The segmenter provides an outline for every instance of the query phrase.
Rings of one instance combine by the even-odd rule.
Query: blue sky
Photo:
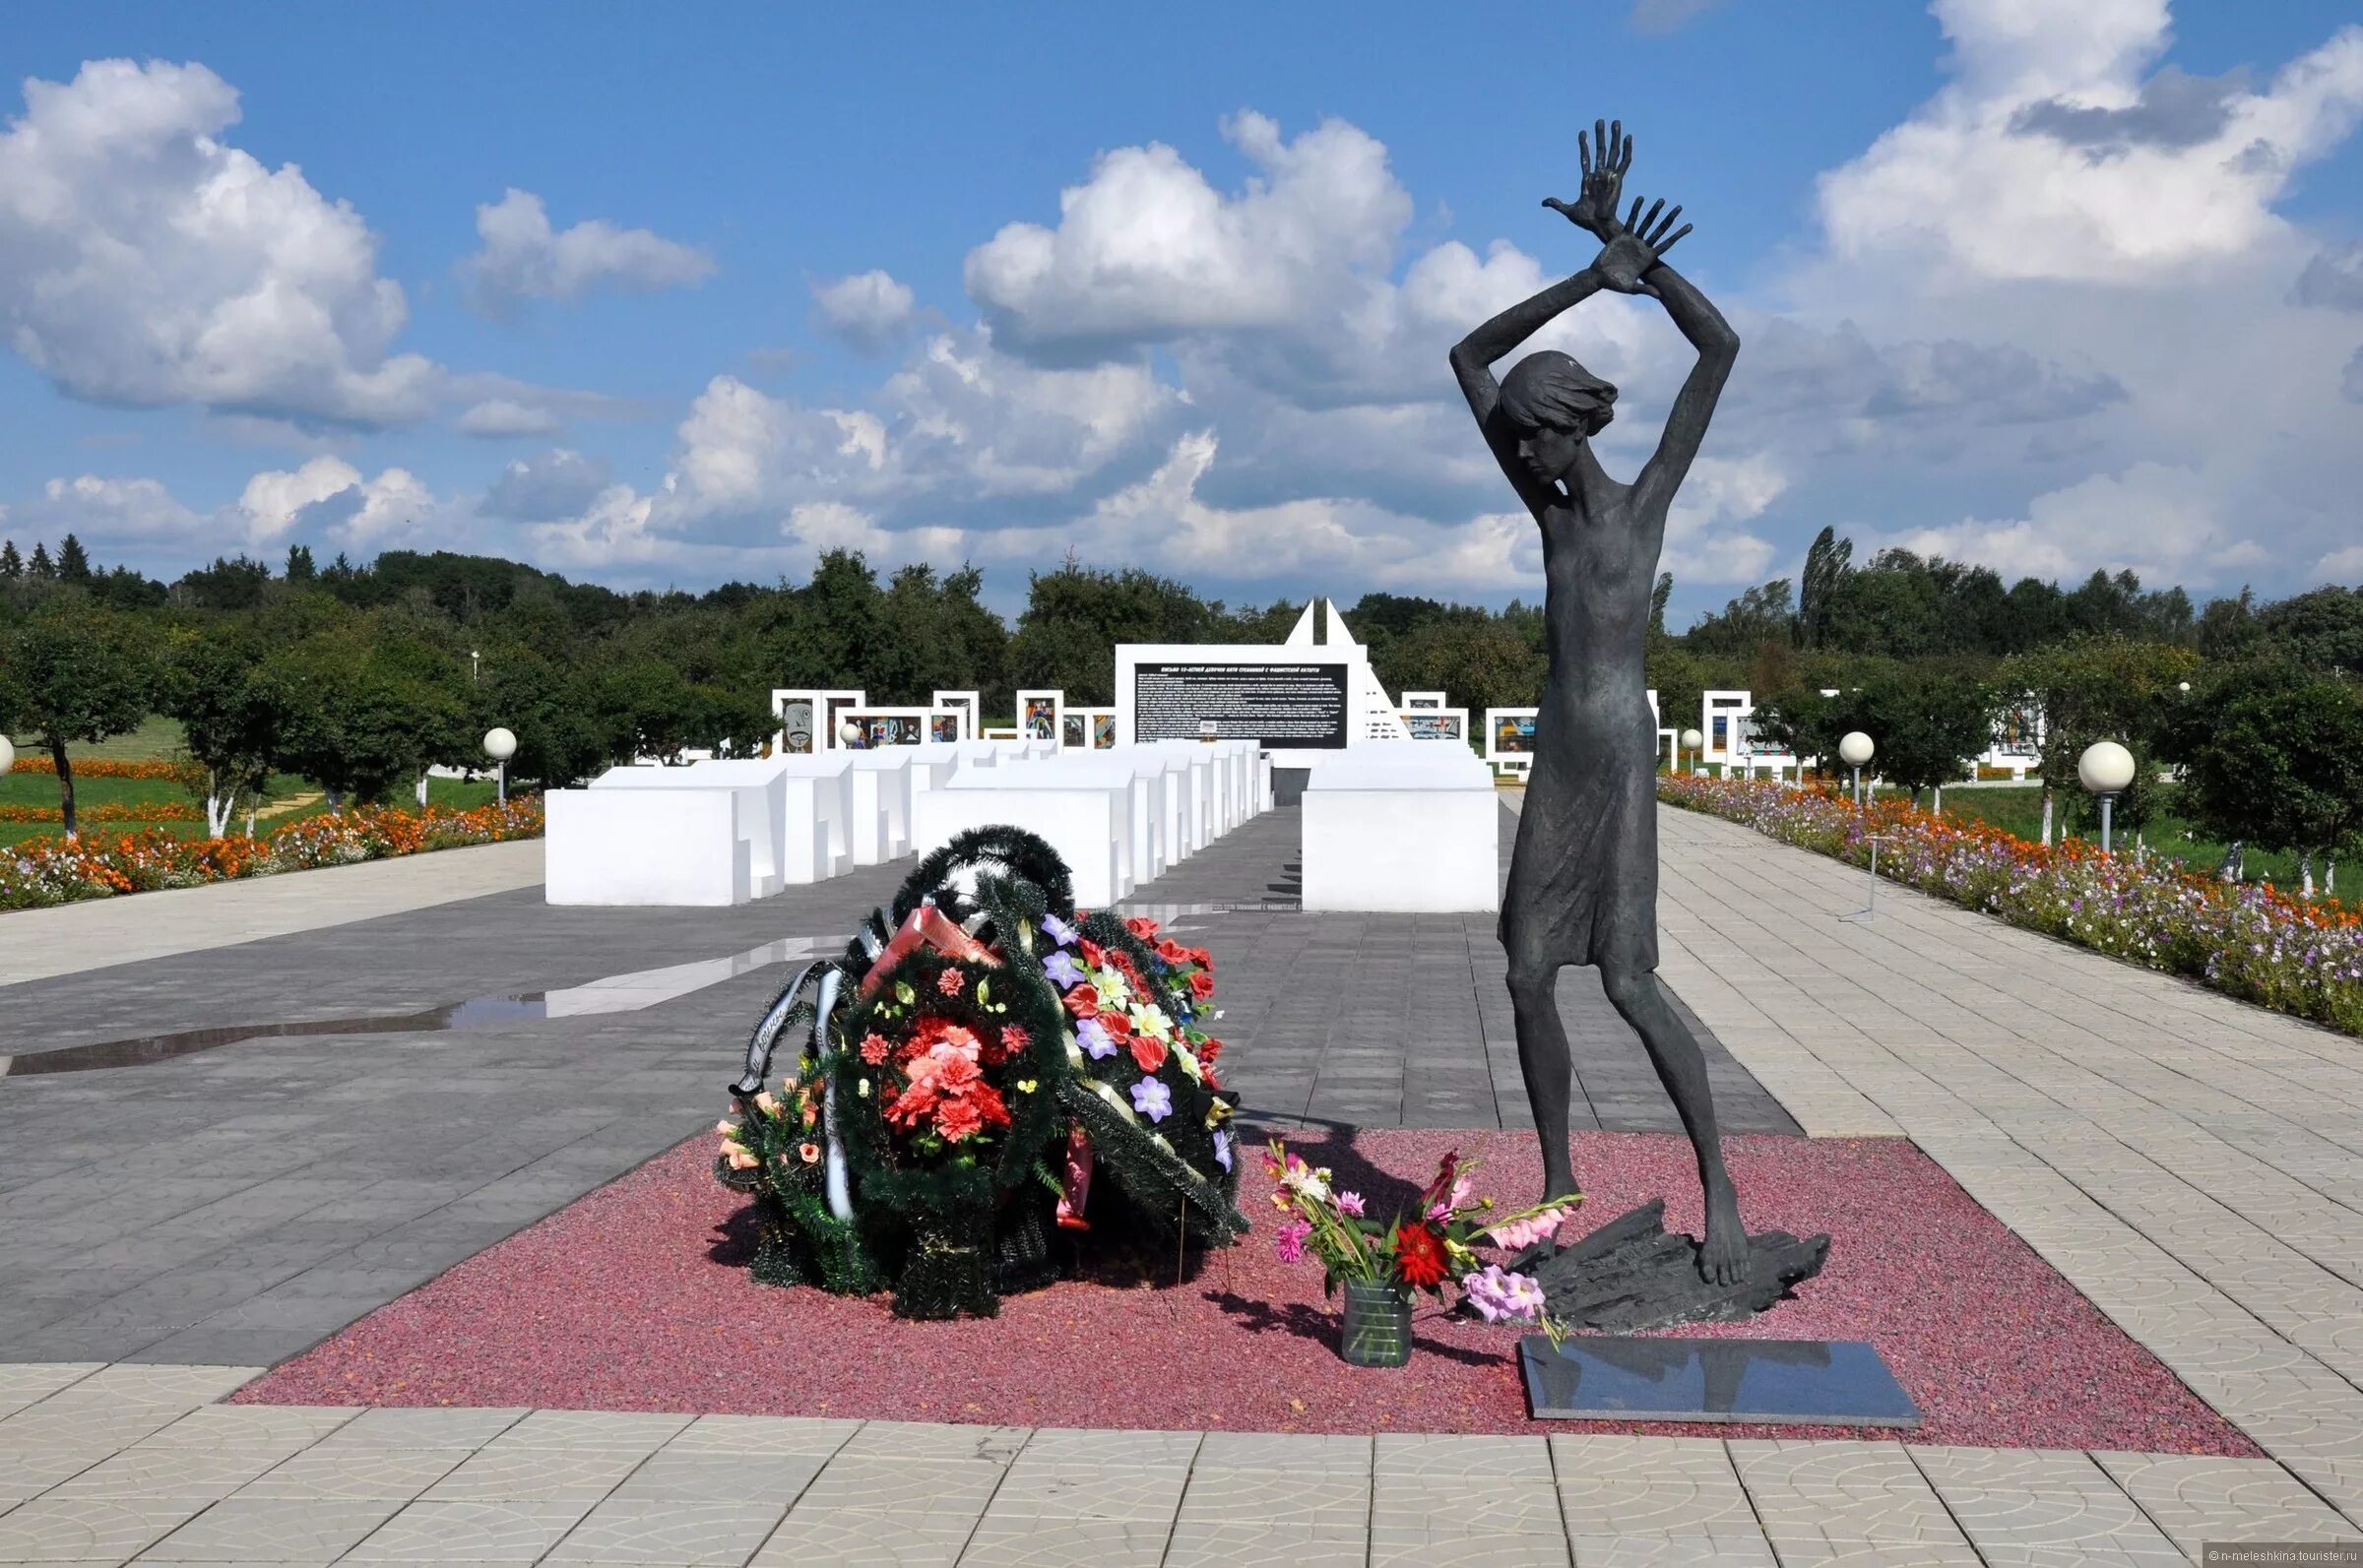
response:
[[[1451,13],[1432,7],[900,8],[892,15],[752,7],[413,6],[238,13],[94,3],[12,11],[0,162],[1,531],[25,543],[75,529],[100,557],[167,575],[222,552],[449,546],[510,555],[618,586],[800,576],[817,547],[852,542],[880,563],[976,560],[1003,608],[1059,555],[1156,568],[1241,599],[1389,589],[1494,601],[1539,593],[1538,551],[1453,395],[1442,352],[1482,316],[1589,260],[1593,244],[1537,203],[1576,193],[1575,130],[1620,113],[1638,139],[1631,190],[1682,200],[1699,226],[1675,257],[1742,328],[1742,365],[1668,540],[1680,618],[1794,563],[1819,526],[2052,577],[2124,566],[2204,591],[2363,580],[2363,33],[2340,3],[2085,2],[1596,3]],[[1570,347],[1627,392],[1603,450],[1615,470],[1638,465],[1687,352],[1647,300],[1597,299],[1537,344]]]

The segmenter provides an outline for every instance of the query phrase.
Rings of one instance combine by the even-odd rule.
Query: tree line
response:
[[[178,720],[218,818],[280,773],[308,777],[337,799],[385,797],[413,784],[429,765],[481,766],[481,733],[496,723],[518,734],[512,777],[556,785],[631,757],[752,747],[772,731],[767,693],[778,686],[860,688],[880,703],[926,703],[934,689],[980,690],[987,714],[1010,714],[1016,688],[1062,688],[1078,704],[1112,704],[1118,642],[1279,642],[1297,622],[1301,601],[1233,606],[1156,573],[1063,564],[1032,575],[1014,625],[982,603],[983,574],[913,565],[882,575],[853,551],[827,552],[803,583],[730,583],[706,592],[619,592],[493,557],[402,551],[320,563],[300,544],[277,564],[226,556],[166,584],[120,565],[101,570],[71,534],[55,548],[0,541],[0,730],[55,756],[70,809],[70,747],[126,731],[152,713]],[[1824,529],[1797,580],[1773,579],[1677,634],[1663,623],[1672,578],[1660,578],[1649,634],[1648,670],[1668,724],[1686,725],[1707,688],[1756,692],[1764,733],[1810,738],[1841,709],[1879,735],[1889,778],[2035,706],[2062,755],[2045,754],[2045,782],[2069,789],[2077,738],[2123,738],[2147,762],[2193,768],[2201,739],[2172,740],[2167,719],[2236,693],[2301,692],[2307,735],[2328,735],[2363,660],[2363,595],[2334,587],[2268,603],[2245,592],[2198,607],[2182,589],[2146,590],[2131,573],[2097,574],[2074,589],[1893,549],[1855,564],[1850,541]],[[1387,690],[1440,690],[1473,713],[1538,701],[1548,660],[1540,606],[1516,600],[1498,610],[1413,596],[1369,593],[1345,611]],[[2282,775],[2320,766],[2311,739]],[[2189,678],[2200,703],[2167,702]],[[2305,784],[2305,798],[2335,796],[2331,785]]]

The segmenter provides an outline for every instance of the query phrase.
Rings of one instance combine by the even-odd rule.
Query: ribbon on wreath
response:
[[[942,913],[932,903],[925,903],[912,910],[890,941],[876,954],[859,988],[864,998],[874,994],[902,960],[924,945],[948,958],[998,967],[1000,958]]]
[[[1080,1231],[1092,1228],[1084,1217],[1095,1161],[1094,1153],[1087,1133],[1079,1122],[1071,1124],[1063,1155],[1062,1185],[1055,1212],[1057,1227]]]

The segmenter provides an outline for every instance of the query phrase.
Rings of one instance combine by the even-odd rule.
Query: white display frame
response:
[[[1423,736],[1414,732],[1410,738],[1450,741],[1466,745],[1468,714],[1467,708],[1435,706],[1414,707],[1407,703],[1397,714],[1409,731],[1416,722],[1441,721],[1451,729],[1451,734]]]
[[[963,739],[978,738],[982,725],[981,692],[972,690],[933,690],[930,695],[930,704],[937,710],[952,709],[964,712],[968,718],[961,734]]]
[[[1063,691],[1058,689],[1020,689],[1015,694],[1015,731],[1018,738],[1060,740],[1065,703]],[[1029,723],[1029,704],[1046,701],[1050,711],[1048,734],[1036,734]]]
[[[864,725],[866,732],[872,721],[915,721],[916,739],[877,742],[865,732],[863,742],[859,747],[845,747],[841,740],[839,749],[871,750],[934,743],[954,743],[965,736],[956,733],[946,736],[935,734],[934,721],[949,719],[956,728],[960,716],[958,710],[909,705],[865,705],[842,709],[841,715]]]
[[[1489,707],[1486,712],[1484,760],[1499,773],[1510,773],[1522,778],[1530,774],[1533,764],[1532,750],[1503,750],[1500,745],[1502,721],[1526,720],[1535,721],[1535,727],[1539,732],[1539,709],[1534,707]]]
[[[825,710],[825,692],[816,688],[773,688],[770,695],[771,712],[778,724],[773,737],[773,752],[778,755],[815,755],[828,749],[820,729]],[[787,713],[790,706],[799,702],[809,705],[808,740],[812,742],[808,751],[797,752],[789,750]]]
[[[1400,711],[1423,710],[1438,710],[1453,711],[1447,709],[1448,694],[1441,691],[1407,691],[1402,693],[1399,707]],[[1465,715],[1466,709],[1458,710]]]

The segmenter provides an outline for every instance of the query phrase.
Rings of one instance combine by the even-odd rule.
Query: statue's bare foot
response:
[[[1581,1199],[1582,1190],[1569,1165],[1564,1164],[1552,1168],[1547,1162],[1542,1203],[1549,1204]]]
[[[1703,1282],[1716,1286],[1732,1286],[1747,1280],[1751,1266],[1751,1248],[1744,1228],[1735,1188],[1724,1178],[1707,1196],[1706,1239],[1699,1252],[1698,1265]]]

